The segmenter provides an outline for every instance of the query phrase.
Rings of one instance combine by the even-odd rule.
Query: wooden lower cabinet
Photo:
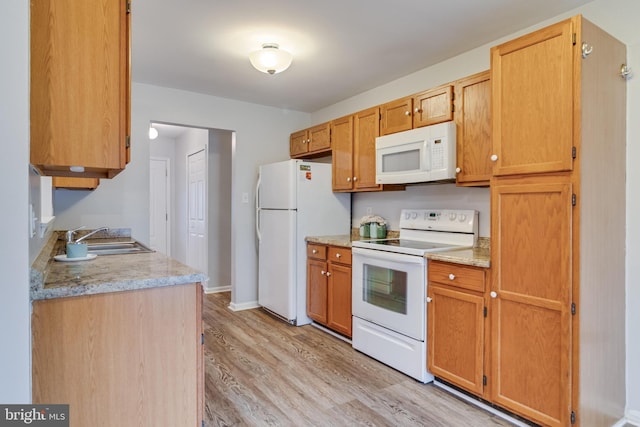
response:
[[[491,303],[492,355],[492,402],[546,425],[568,425],[571,411],[571,315],[573,262],[572,245],[573,186],[570,175],[553,175],[493,179],[491,192],[492,216],[492,259],[495,263]]]
[[[184,285],[37,301],[33,302],[32,329],[32,392],[34,404],[69,404],[71,426],[201,426],[203,418],[204,392],[204,375],[202,333],[202,286],[198,283]]]
[[[309,243],[307,247],[307,314],[314,321],[348,337],[352,336],[351,281],[351,250],[347,248]]]
[[[429,261],[428,272],[427,307],[428,345],[427,368],[433,375],[480,397],[485,397],[485,362],[486,342],[485,291],[486,269],[464,266],[436,261]]]

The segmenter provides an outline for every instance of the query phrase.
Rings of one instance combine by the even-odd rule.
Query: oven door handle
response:
[[[385,261],[401,263],[420,264],[425,264],[425,258],[421,256],[413,255],[401,254],[379,250],[365,249],[364,248],[352,247],[352,254],[357,256],[358,255],[371,259],[375,259]],[[353,260],[351,261],[354,263],[357,261]]]

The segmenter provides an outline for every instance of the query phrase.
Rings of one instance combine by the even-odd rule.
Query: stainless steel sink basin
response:
[[[88,243],[88,254],[105,255],[129,254],[153,252],[153,250],[136,241],[120,242],[96,243]]]

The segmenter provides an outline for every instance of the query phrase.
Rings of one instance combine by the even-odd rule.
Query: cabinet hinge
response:
[[[126,13],[129,14],[131,13],[131,2],[130,0],[126,0]]]
[[[572,194],[572,206],[576,206],[577,202],[577,199],[576,194]]]
[[[573,301],[571,304],[571,314],[574,315],[576,314],[576,305]]]
[[[572,157],[574,160],[577,156],[577,151],[575,146],[573,147],[572,148]]]
[[[486,386],[487,384],[487,379],[486,375],[483,375],[483,386]]]
[[[487,316],[487,308],[485,305],[483,312],[485,319]]]
[[[130,142],[130,137],[128,134],[125,139],[125,148],[128,149],[130,148],[131,140]]]
[[[202,333],[201,336],[201,345],[204,345],[204,333]]]
[[[572,44],[575,45],[576,45],[577,41],[577,37],[576,33],[573,33],[572,36]]]
[[[570,417],[570,421],[573,426],[576,422],[576,415],[575,411],[572,411]]]

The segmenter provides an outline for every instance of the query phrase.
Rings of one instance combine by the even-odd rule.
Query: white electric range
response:
[[[433,377],[426,369],[426,311],[427,265],[425,254],[432,252],[440,252],[473,247],[478,238],[478,212],[473,210],[431,209],[403,209],[401,213],[399,239],[360,240],[352,242],[352,301],[353,323],[352,345],[356,349],[424,383],[432,381]]]

